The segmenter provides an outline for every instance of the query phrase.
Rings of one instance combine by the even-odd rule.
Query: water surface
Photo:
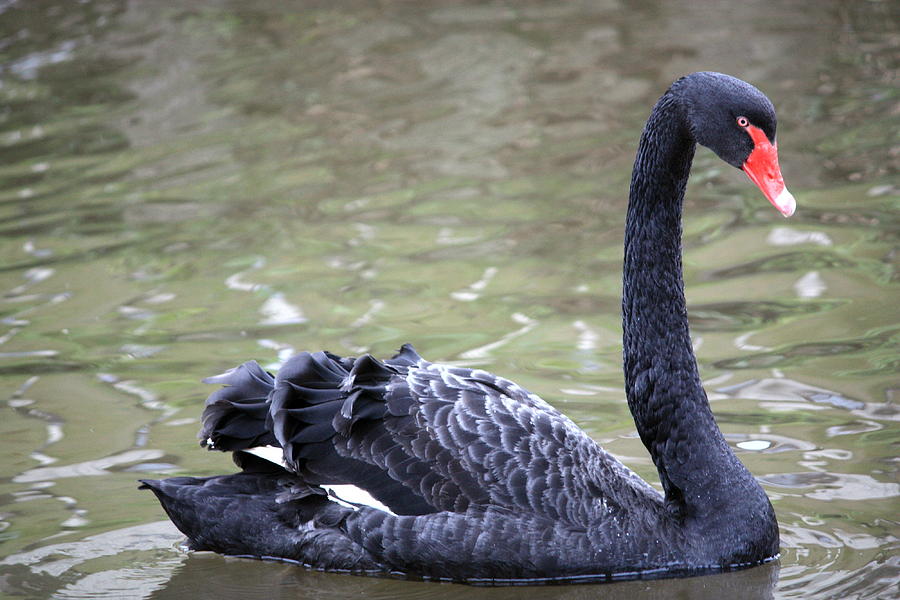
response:
[[[537,589],[535,598],[649,597],[893,598],[900,582],[898,448],[898,123],[898,4],[889,2],[515,2],[121,2],[116,1],[0,3],[0,371],[0,450],[0,596],[38,598],[284,597],[319,598],[517,597],[520,592],[321,574],[286,565],[182,552],[178,535],[150,493],[135,491],[137,477],[229,472],[229,457],[200,451],[195,438],[206,388],[199,380],[251,358],[272,369],[300,348],[387,356],[408,340],[428,359],[489,368],[544,396],[645,478],[657,477],[635,433],[622,392],[619,298],[625,199],[637,137],[652,104],[675,77],[696,70],[719,70],[750,80],[770,96],[778,109],[781,166],[799,205],[795,218],[783,220],[744,177],[704,150],[698,151],[685,208],[685,275],[696,351],[714,410],[727,438],[767,490],[782,526],[781,564],[703,578]]]

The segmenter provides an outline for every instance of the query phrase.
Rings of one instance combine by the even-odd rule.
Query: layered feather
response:
[[[394,357],[382,362],[369,355],[346,359],[327,352],[303,353],[292,358],[272,377],[253,362],[206,381],[226,385],[209,396],[203,418],[202,443],[211,449],[236,451],[236,462],[248,472],[230,478],[176,479],[147,483],[196,547],[257,556],[276,551],[264,545],[253,550],[197,525],[221,510],[249,510],[254,514],[267,514],[285,528],[306,522],[300,538],[292,532],[291,550],[275,544],[281,557],[327,568],[355,570],[370,560],[381,568],[448,578],[465,561],[467,576],[489,578],[550,577],[624,568],[625,552],[598,553],[591,540],[642,527],[627,510],[638,503],[656,508],[639,516],[645,526],[657,526],[666,517],[662,496],[598,446],[564,415],[520,386],[486,371],[429,363],[408,344]],[[332,529],[338,544],[353,543],[358,546],[341,565],[321,558],[321,549],[303,537],[323,528]],[[363,489],[392,512],[351,504],[328,495],[327,486],[348,485]],[[266,475],[263,459],[272,454],[251,449],[257,443],[279,446],[286,470],[271,465]],[[429,549],[439,547],[443,566],[426,566],[438,559]],[[236,532],[245,532],[246,524],[235,524]],[[218,521],[213,532],[224,529]]]

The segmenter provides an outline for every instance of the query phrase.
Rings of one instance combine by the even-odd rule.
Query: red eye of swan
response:
[[[741,127],[746,127],[750,124],[747,118],[743,116],[739,116],[736,120],[738,125]]]

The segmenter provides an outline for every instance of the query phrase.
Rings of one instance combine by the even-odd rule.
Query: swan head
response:
[[[794,197],[786,188],[778,162],[776,136],[777,121],[774,108],[770,100],[755,87],[741,80],[724,74],[712,72],[698,72],[678,80],[672,87],[672,92],[684,107],[690,131],[697,142],[709,148],[725,162],[744,171],[775,207],[786,217],[791,216],[796,208]]]

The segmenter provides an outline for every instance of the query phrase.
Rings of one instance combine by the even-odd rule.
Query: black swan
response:
[[[706,145],[728,164],[744,169],[780,213],[790,217],[796,206],[781,177],[775,145],[776,118],[771,102],[753,86],[722,73],[700,72],[676,80],[655,105],[640,139],[631,184],[625,235],[623,310],[625,391],[638,433],[657,467],[664,494],[657,491],[609,454],[559,411],[515,383],[484,371],[429,363],[406,344],[395,357],[381,362],[369,355],[346,359],[327,352],[303,353],[289,359],[274,377],[252,361],[206,381],[225,385],[207,399],[200,440],[209,449],[232,451],[241,472],[226,476],[145,480],[192,548],[232,555],[285,560],[324,570],[482,584],[570,582],[681,576],[742,568],[778,559],[779,535],[774,511],[764,491],[732,451],[717,426],[701,383],[689,335],[681,266],[681,206],[696,143]]]

